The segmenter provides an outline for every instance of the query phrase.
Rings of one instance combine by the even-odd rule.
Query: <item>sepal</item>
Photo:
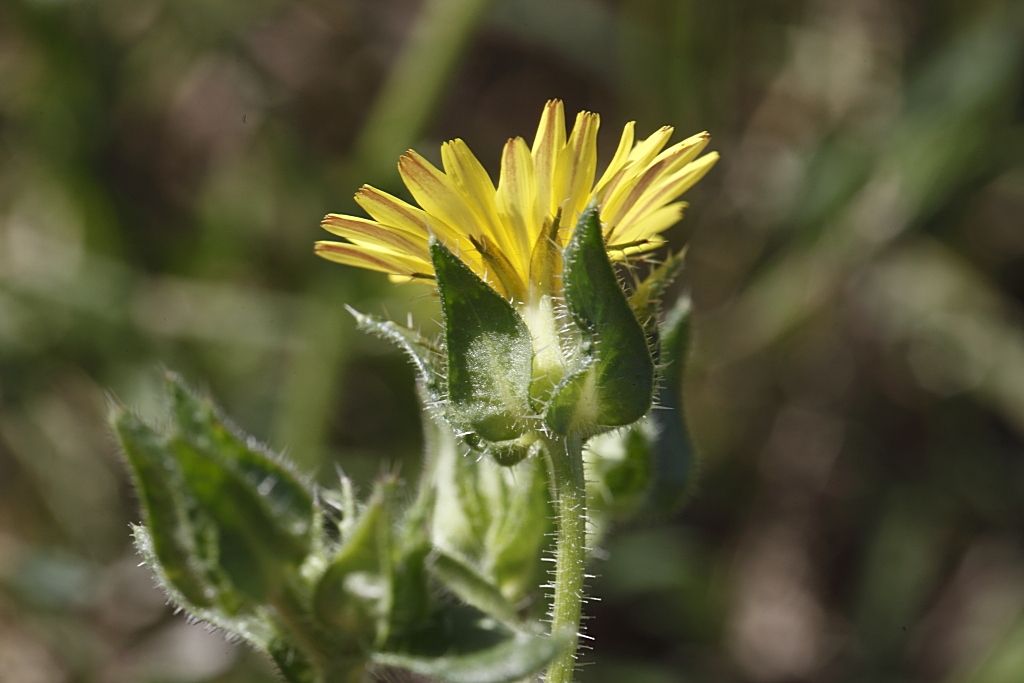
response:
[[[643,328],[650,347],[656,355],[658,351],[660,326],[661,298],[665,290],[679,275],[683,269],[685,250],[669,255],[664,261],[653,268],[644,279],[637,283],[628,299],[630,307]]]
[[[587,437],[618,426],[629,425],[638,420],[649,410],[653,398],[655,371],[653,359],[642,327],[628,301],[606,253],[598,207],[592,205],[581,214],[576,228],[563,256],[564,269],[563,278],[565,303],[572,320],[580,335],[576,369],[555,389],[546,411],[545,420],[550,430],[562,436],[570,434]]]
[[[455,428],[468,430],[487,443],[514,440],[526,432],[526,422],[531,414],[530,397],[533,352],[531,335],[525,323],[511,304],[479,277],[438,240],[432,238],[430,247],[443,314],[447,378],[446,417]]]

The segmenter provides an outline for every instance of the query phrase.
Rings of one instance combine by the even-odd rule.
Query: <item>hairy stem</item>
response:
[[[580,624],[584,585],[586,526],[586,500],[581,441],[577,438],[549,439],[546,448],[551,476],[557,519],[556,555],[552,615],[552,635],[567,639],[564,649],[549,667],[546,679],[547,683],[572,683]]]

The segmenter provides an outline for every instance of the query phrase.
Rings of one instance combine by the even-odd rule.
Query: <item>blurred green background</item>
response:
[[[584,682],[1024,682],[1024,3],[966,0],[4,0],[0,4],[0,683],[271,681],[261,658],[173,615],[129,545],[128,523],[139,515],[104,421],[108,392],[145,413],[158,414],[158,367],[172,367],[215,395],[240,425],[330,482],[337,463],[363,482],[386,468],[415,474],[421,438],[412,373],[398,353],[355,331],[343,305],[426,323],[438,314],[426,290],[313,258],[319,219],[329,211],[357,211],[350,196],[365,181],[400,193],[394,163],[411,145],[436,161],[441,140],[462,136],[493,172],[506,137],[532,134],[546,98],[602,113],[605,161],[625,120],[636,119],[641,134],[670,123],[681,137],[707,128],[724,160],[689,196],[693,208],[671,237],[691,243],[684,286],[694,296],[699,339],[685,395],[703,459],[689,504],[674,520],[618,530],[597,561]]]

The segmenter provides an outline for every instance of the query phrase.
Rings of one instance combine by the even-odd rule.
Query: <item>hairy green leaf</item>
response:
[[[199,555],[195,529],[189,519],[182,475],[165,439],[132,414],[120,407],[115,407],[110,418],[130,467],[142,507],[143,519],[147,528],[153,554],[161,567],[166,581],[175,587],[190,604],[202,607],[210,606],[213,601],[214,587],[205,575]]]
[[[288,640],[277,638],[270,641],[266,646],[266,650],[284,679],[288,683],[322,683],[315,669],[304,652]]]
[[[146,527],[139,525],[132,525],[135,546],[147,565],[151,568],[172,602],[183,608],[195,618],[240,637],[255,648],[269,652],[273,642],[284,643],[288,641],[264,615],[254,612],[237,612],[223,607],[224,597],[223,590],[218,597],[218,604],[210,607],[199,607],[190,603],[174,584],[168,580],[162,564],[156,555],[153,544],[153,539]]]
[[[507,492],[501,514],[495,518],[487,534],[486,543],[489,567],[503,595],[510,601],[517,602],[532,595],[542,581],[546,563],[541,559],[546,545],[552,540],[554,512],[550,503],[547,471],[540,457],[529,459],[516,467],[510,478],[506,477]]]
[[[309,537],[305,534],[297,534],[283,525],[259,491],[248,481],[224,462],[200,451],[182,437],[172,441],[176,459],[180,464],[186,487],[209,517],[216,529],[219,566],[237,589],[256,602],[264,602],[285,577],[286,573],[300,564],[309,551]]]
[[[443,425],[436,427],[432,440],[434,459],[431,484],[437,493],[431,517],[431,534],[434,547],[451,555],[467,558],[471,564],[493,578],[506,600],[515,603],[536,593],[543,569],[540,556],[553,526],[553,516],[549,501],[546,470],[540,458],[529,457],[513,468],[500,466],[490,459],[461,453],[449,429]]]
[[[650,441],[651,424],[649,418],[622,432],[616,432],[600,435],[589,441],[585,457],[587,477],[588,513],[609,520],[632,517],[645,505],[654,485],[653,447]]]
[[[311,492],[294,470],[253,439],[244,435],[221,416],[213,401],[194,394],[175,373],[167,373],[166,380],[171,398],[176,431],[180,434],[181,439],[205,457],[220,462],[238,476],[240,484],[256,492],[278,525],[292,535],[301,537],[309,533],[313,515],[313,504]]]

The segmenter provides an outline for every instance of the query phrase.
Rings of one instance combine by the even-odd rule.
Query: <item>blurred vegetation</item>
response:
[[[130,546],[127,523],[139,515],[104,422],[106,392],[156,415],[160,363],[206,385],[246,429],[328,479],[337,464],[362,481],[387,468],[415,474],[421,437],[412,372],[399,355],[355,331],[341,304],[396,317],[436,318],[436,302],[421,289],[315,260],[310,250],[325,212],[356,211],[350,196],[365,181],[399,193],[393,161],[409,145],[434,159],[441,140],[462,136],[493,171],[506,137],[532,134],[543,102],[552,96],[603,114],[606,159],[622,122],[635,118],[644,134],[667,122],[685,135],[707,128],[724,161],[690,196],[692,209],[672,237],[691,244],[685,285],[694,296],[698,342],[685,395],[702,460],[697,484],[682,514],[655,527],[618,530],[598,567],[588,629],[597,641],[580,678],[591,683],[855,681],[1012,683],[1024,679],[1024,73],[1024,3],[989,0],[617,0],[5,0],[0,6],[0,683],[271,681],[259,658],[171,615]]]

